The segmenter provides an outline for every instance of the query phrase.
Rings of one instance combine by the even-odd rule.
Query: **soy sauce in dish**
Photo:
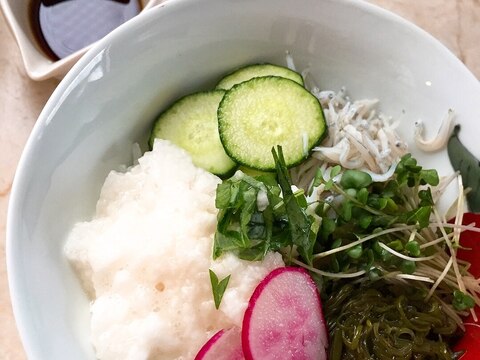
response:
[[[63,58],[95,42],[123,23],[137,15],[141,10],[140,0],[32,0],[30,13],[32,29],[40,45],[46,54],[54,60]]]

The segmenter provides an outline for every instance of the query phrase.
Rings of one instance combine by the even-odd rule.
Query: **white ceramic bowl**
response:
[[[420,118],[426,122],[429,137],[435,133],[448,108],[453,107],[457,114],[457,121],[463,124],[462,141],[479,157],[477,121],[480,117],[480,84],[458,59],[432,37],[397,16],[363,2],[347,0],[172,0],[122,26],[101,41],[82,58],[60,84],[45,107],[30,137],[19,165],[10,200],[7,234],[7,256],[10,286],[15,315],[23,342],[30,359],[95,359],[89,343],[89,319],[88,302],[62,253],[62,248],[67,234],[75,222],[90,219],[101,185],[109,170],[130,162],[132,142],[144,143],[155,116],[166,104],[182,95],[201,89],[208,89],[226,72],[240,65],[267,61],[284,65],[286,49],[290,51],[299,69],[308,68],[322,89],[337,89],[345,85],[353,98],[380,97],[383,111],[403,121],[400,130],[422,163],[435,167],[444,173],[451,171],[445,151],[431,155],[418,152],[411,143],[414,121]]]
[[[61,79],[71,68],[85,52],[89,50],[94,44],[87,46],[64,58],[54,61],[42,50],[33,34],[29,18],[30,7],[32,0],[0,0],[0,6],[15,38],[19,47],[26,72],[29,77],[35,80],[44,80],[53,77]],[[163,0],[140,0],[143,7],[142,13],[147,10],[159,4]]]

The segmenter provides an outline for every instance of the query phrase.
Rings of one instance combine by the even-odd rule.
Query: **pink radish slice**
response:
[[[221,330],[217,333],[205,343],[196,356],[194,360],[244,360],[241,341],[241,332],[238,327],[234,327],[227,330]]]
[[[245,360],[322,360],[327,359],[328,336],[318,291],[314,281],[303,268],[285,267],[273,270],[256,288],[250,300],[243,319],[242,338],[242,343]]]

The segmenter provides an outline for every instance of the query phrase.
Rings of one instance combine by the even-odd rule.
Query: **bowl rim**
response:
[[[194,3],[199,0],[166,0],[150,11],[123,24],[92,45],[86,53],[70,70],[51,95],[40,114],[28,138],[18,163],[11,190],[7,212],[5,253],[7,268],[7,276],[11,303],[16,324],[24,350],[28,358],[37,359],[38,350],[31,339],[35,336],[29,329],[29,320],[20,303],[22,295],[18,288],[17,260],[18,262],[17,248],[15,244],[17,230],[12,226],[16,223],[21,205],[20,199],[22,195],[22,191],[25,187],[25,174],[28,170],[29,159],[34,153],[38,137],[43,129],[48,125],[49,114],[55,111],[58,104],[71,85],[78,77],[83,69],[104,49],[115,39],[122,38],[143,22],[148,23],[150,19],[161,17],[166,8],[175,8],[188,7],[189,3]],[[320,0],[327,2],[338,3],[357,8],[362,11],[398,24],[410,30],[430,43],[446,57],[468,78],[474,81],[479,82],[471,71],[442,43],[432,35],[415,24],[392,12],[364,0]]]

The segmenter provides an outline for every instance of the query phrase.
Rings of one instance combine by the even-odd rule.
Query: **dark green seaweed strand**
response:
[[[407,286],[387,284],[381,280],[372,285],[366,286],[344,285],[330,296],[324,304],[326,318],[332,340],[330,350],[330,360],[410,360],[434,359],[445,360],[457,359],[459,355],[451,351],[449,341],[453,341],[458,335],[457,325],[444,311],[441,304],[435,297],[426,302],[422,292]]]
[[[454,129],[452,134],[448,142],[447,150],[450,161],[455,171],[459,171],[462,177],[464,188],[470,188],[470,191],[467,195],[467,201],[470,212],[480,212],[480,162],[461,142],[458,136],[461,127],[458,124]]]

